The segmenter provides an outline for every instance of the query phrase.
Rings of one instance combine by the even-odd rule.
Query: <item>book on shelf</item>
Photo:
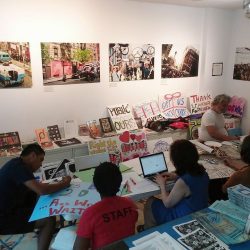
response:
[[[6,156],[19,154],[21,152],[22,148],[18,132],[8,132],[6,133],[1,133],[0,136],[0,156]]]
[[[90,137],[95,138],[93,139],[100,138],[102,137],[101,128],[100,130],[100,125],[98,125],[96,120],[89,120],[91,121],[87,121],[87,124],[89,129]]]
[[[61,140],[61,135],[58,125],[54,125],[50,126],[47,126],[48,133],[50,138],[52,141]]]
[[[57,146],[61,147],[73,145],[77,144],[81,144],[81,141],[76,138],[68,138],[70,139],[65,139],[56,141],[54,142]]]
[[[79,136],[89,136],[90,134],[89,129],[87,124],[80,124],[78,127],[78,132]]]
[[[38,143],[42,146],[41,147],[45,148],[49,148],[53,147],[53,144],[50,138],[49,137],[47,132],[45,128],[38,128],[40,129],[35,129],[35,133],[37,138]]]

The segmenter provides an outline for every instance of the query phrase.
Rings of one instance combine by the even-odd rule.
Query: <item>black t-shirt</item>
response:
[[[36,193],[26,187],[23,183],[29,180],[35,179],[33,173],[26,167],[21,158],[14,158],[5,164],[0,170],[0,214],[14,214],[18,211],[22,210],[24,208],[30,208],[34,206],[37,197]]]

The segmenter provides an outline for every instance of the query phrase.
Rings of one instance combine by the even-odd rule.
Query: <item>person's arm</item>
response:
[[[74,243],[73,250],[88,250],[90,246],[90,239],[78,236],[77,236],[75,241]]]
[[[53,184],[41,183],[35,180],[36,179],[29,180],[23,183],[29,188],[39,195],[44,195],[53,193],[62,189],[69,186],[70,184],[71,178],[70,176],[66,176],[62,178],[62,180],[57,183]]]
[[[155,179],[158,184],[159,184],[161,191],[162,200],[164,204],[167,208],[173,207],[175,205],[185,197],[187,197],[189,194],[190,196],[190,190],[188,186],[187,186],[181,178],[178,179],[175,184],[173,188],[170,193],[166,191],[165,183],[166,181],[164,177],[158,174]]]
[[[227,193],[227,188],[233,186],[234,186],[240,183],[241,181],[241,176],[240,171],[236,172],[235,172],[226,182],[222,187],[222,191],[225,193]]]
[[[231,168],[235,170],[240,170],[245,167],[249,165],[244,162],[245,161],[240,160],[236,160],[229,158],[228,158],[224,159],[225,166],[226,165]]]
[[[217,140],[224,141],[239,140],[239,137],[237,136],[223,135],[225,134],[220,133],[216,127],[214,126],[206,126],[207,131],[210,136]]]

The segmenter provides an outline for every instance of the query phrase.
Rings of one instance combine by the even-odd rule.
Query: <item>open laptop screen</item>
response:
[[[157,173],[160,173],[168,170],[165,159],[164,155],[161,151],[160,153],[153,154],[145,156],[139,157],[141,167],[144,178],[145,177],[153,175]]]

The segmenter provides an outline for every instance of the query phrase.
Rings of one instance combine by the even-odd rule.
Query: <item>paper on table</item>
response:
[[[192,143],[201,148],[207,152],[209,153],[213,153],[214,149],[201,143],[196,140],[191,140]]]

